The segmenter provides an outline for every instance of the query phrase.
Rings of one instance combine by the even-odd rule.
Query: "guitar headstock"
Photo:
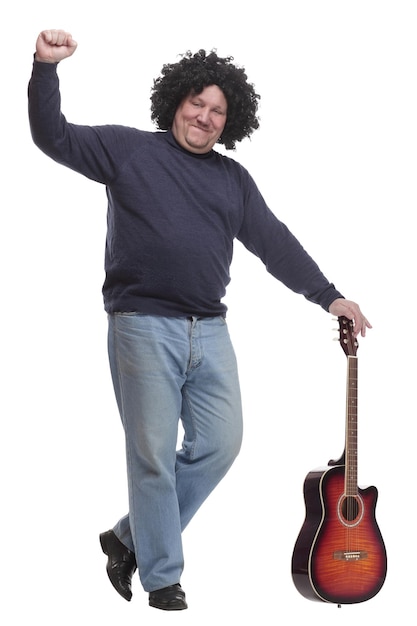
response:
[[[347,356],[356,356],[357,351],[358,347],[358,340],[354,337],[353,330],[354,322],[343,316],[338,317],[339,327],[339,341],[342,348]]]

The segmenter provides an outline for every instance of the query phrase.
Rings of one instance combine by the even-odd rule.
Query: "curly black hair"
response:
[[[183,99],[191,93],[200,94],[206,86],[216,85],[222,90],[228,104],[227,119],[222,135],[218,140],[218,144],[223,144],[227,150],[234,150],[237,142],[251,135],[259,126],[259,119],[257,115],[259,96],[255,91],[253,85],[248,82],[244,67],[238,67],[232,63],[233,57],[219,57],[214,49],[208,54],[201,48],[197,53],[193,54],[189,51],[184,54],[179,62],[172,64],[165,64],[162,69],[161,74],[154,82],[151,95],[151,119],[160,130],[169,130],[172,126],[176,111]]]

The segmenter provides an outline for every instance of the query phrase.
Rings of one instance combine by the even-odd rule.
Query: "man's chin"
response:
[[[187,143],[191,149],[198,151],[206,152],[210,150],[214,144],[212,135],[208,135],[205,131],[194,129],[194,132],[192,131],[187,134],[185,138]]]

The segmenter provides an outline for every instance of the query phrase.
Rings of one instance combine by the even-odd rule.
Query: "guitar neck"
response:
[[[347,380],[346,403],[346,422],[345,445],[345,490],[346,496],[356,496],[358,491],[358,360],[356,356],[347,356]]]

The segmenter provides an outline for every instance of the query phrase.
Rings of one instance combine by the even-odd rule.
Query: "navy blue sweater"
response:
[[[235,237],[261,259],[270,273],[289,288],[326,309],[335,298],[342,297],[288,229],[269,209],[249,173],[236,161],[213,150],[203,156],[190,153],[178,145],[171,132],[147,132],[119,125],[85,126],[68,123],[62,114],[57,65],[35,62],[29,85],[29,117],[33,140],[40,149],[54,160],[105,186],[108,200],[108,224],[105,254],[104,306],[108,313],[137,311],[150,314],[173,316],[213,316],[226,314],[226,306],[222,301],[230,278],[229,273]]]

